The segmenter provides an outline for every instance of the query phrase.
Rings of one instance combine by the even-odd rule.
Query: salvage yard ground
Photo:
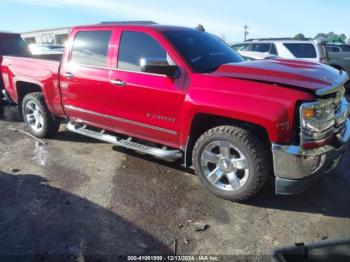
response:
[[[48,145],[41,145],[36,141],[22,133],[8,128],[23,130],[25,126],[18,119],[14,109],[7,107],[5,111],[6,118],[0,121],[0,254],[63,255],[83,256],[88,255],[101,255],[174,254],[223,255],[227,254],[252,255],[269,254],[273,248],[306,241],[317,241],[350,237],[350,154],[349,149],[341,165],[335,170],[333,174],[301,196],[287,197],[273,195],[271,184],[254,200],[239,204],[217,198],[203,189],[195,176],[177,166],[130,152],[111,145],[70,133],[62,126],[59,135],[53,139],[45,140]],[[193,222],[200,222],[210,225],[205,231],[195,231]]]

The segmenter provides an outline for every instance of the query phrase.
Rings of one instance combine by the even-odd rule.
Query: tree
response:
[[[345,34],[340,34],[339,36],[339,40],[344,43],[345,43],[347,38]]]
[[[205,32],[205,29],[203,25],[201,24],[199,24],[196,28],[196,30],[203,32]]]
[[[350,44],[350,37],[347,42],[348,44],[349,46]]]
[[[327,35],[324,33],[318,33],[315,37],[315,39],[327,39]]]
[[[304,34],[300,33],[298,34],[293,38],[300,40],[305,39],[305,38]]]

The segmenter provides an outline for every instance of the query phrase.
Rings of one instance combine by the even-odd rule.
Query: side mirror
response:
[[[140,60],[140,64],[141,72],[150,73],[154,74],[165,75],[171,78],[179,78],[180,74],[180,71],[177,65],[169,65],[168,61],[166,59],[160,58],[143,58]]]

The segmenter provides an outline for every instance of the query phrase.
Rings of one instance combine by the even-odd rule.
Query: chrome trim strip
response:
[[[88,68],[93,69],[99,69],[115,71],[128,72],[132,73],[136,73],[146,75],[157,76],[167,78],[168,76],[160,74],[150,73],[139,71],[130,70],[122,69],[111,67],[105,67],[89,65],[81,64],[76,64],[70,63],[66,66],[76,66]]]
[[[166,133],[173,135],[177,135],[177,132],[172,130],[162,128],[134,121],[122,118],[112,116],[96,112],[80,108],[70,105],[65,105],[65,108],[76,111],[102,117],[105,118],[121,122],[138,126],[154,130]]]

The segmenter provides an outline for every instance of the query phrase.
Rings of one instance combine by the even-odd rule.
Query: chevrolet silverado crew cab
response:
[[[344,83],[349,79],[346,73],[318,63],[277,59],[246,62],[230,47],[212,35],[194,29],[145,23],[105,23],[97,25],[76,27],[72,31],[62,61],[54,61],[6,56],[2,60],[1,70],[7,95],[18,105],[19,111],[33,134],[38,137],[49,137],[55,135],[64,119],[70,131],[170,161],[182,160],[185,166],[192,167],[205,187],[218,196],[237,201],[244,200],[256,195],[270,176],[275,179],[276,194],[297,194],[336,167],[341,160],[350,135],[349,106],[344,96]]]

